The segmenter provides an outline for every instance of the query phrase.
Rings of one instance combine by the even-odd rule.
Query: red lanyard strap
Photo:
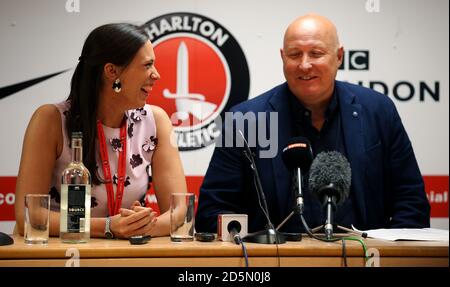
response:
[[[118,167],[118,179],[116,192],[114,200],[114,195],[113,184],[106,143],[106,139],[104,133],[103,127],[101,122],[97,120],[97,130],[100,149],[100,153],[102,161],[102,167],[105,179],[105,186],[107,191],[108,207],[109,215],[112,216],[118,214],[121,206],[126,176],[126,149],[127,143],[126,136],[127,132],[126,121],[124,120],[121,125],[120,130],[120,140],[122,148],[119,152]]]

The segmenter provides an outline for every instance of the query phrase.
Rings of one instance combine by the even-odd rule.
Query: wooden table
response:
[[[148,243],[143,245],[132,245],[126,240],[91,239],[89,243],[81,244],[68,244],[60,242],[59,238],[50,238],[49,243],[43,246],[31,246],[24,243],[23,237],[14,234],[15,245],[0,246],[0,267],[47,266],[99,266],[103,267],[118,266],[165,267],[207,267],[220,266],[224,267],[245,266],[242,250],[240,246],[227,242],[218,241],[206,243],[196,241],[192,242],[174,243],[168,237],[154,238]],[[303,240],[299,242],[290,242],[276,246],[250,243],[246,243],[250,267],[271,267],[275,266],[292,267],[313,266],[317,267],[328,266],[343,266],[342,249],[342,242],[329,243],[321,242],[304,236]],[[370,239],[363,239],[369,251],[380,256],[367,261],[372,265],[391,266],[410,266],[449,267],[449,242],[413,241],[403,241],[395,242]],[[366,266],[362,245],[355,241],[346,241],[346,250],[348,266]],[[80,260],[75,260],[78,253]]]

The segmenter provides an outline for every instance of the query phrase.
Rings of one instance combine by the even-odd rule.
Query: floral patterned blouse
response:
[[[149,190],[152,179],[151,174],[151,166],[153,153],[158,141],[156,135],[156,125],[150,105],[146,105],[142,108],[127,111],[125,114],[127,122],[127,162],[125,187],[122,202],[122,208],[130,208],[132,203],[136,200],[145,203],[146,192]],[[52,177],[52,183],[50,192],[51,198],[51,205],[53,210],[59,210],[60,196],[61,174],[71,160],[71,151],[65,127],[65,115],[71,103],[66,101],[54,105],[59,109],[61,115],[63,139],[64,143],[61,154],[56,162]],[[103,125],[104,132],[107,143],[108,154],[113,182],[114,193],[116,192],[117,184],[117,174],[119,150],[121,150],[120,135],[120,128],[111,128]],[[105,217],[108,215],[107,194],[105,184],[93,185],[91,191],[91,217]],[[100,156],[97,151],[97,171],[100,179],[104,179]],[[97,149],[99,147],[97,138]]]

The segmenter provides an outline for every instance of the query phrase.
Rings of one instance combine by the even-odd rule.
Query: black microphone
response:
[[[242,132],[239,129],[239,132],[243,140],[244,144],[244,154],[249,162],[251,168],[254,175],[255,185],[257,192],[258,198],[260,201],[260,205],[263,210],[263,212],[265,215],[269,226],[273,226],[269,217],[268,212],[268,207],[264,192],[263,191],[262,186],[257,168],[256,169],[256,164],[254,160],[253,154]]]
[[[256,243],[269,244],[281,244],[286,242],[284,236],[275,229],[270,219],[269,215],[269,211],[265,195],[263,191],[262,186],[259,175],[253,155],[249,146],[242,132],[243,131],[238,130],[243,140],[244,144],[244,150],[243,152],[250,164],[250,168],[252,169],[254,182],[258,198],[259,204],[266,218],[267,222],[267,229],[249,234],[243,238],[243,241]]]
[[[296,208],[299,213],[302,214],[304,205],[303,201],[302,184],[302,174],[308,171],[311,165],[313,159],[313,155],[311,145],[308,139],[304,137],[293,137],[289,142],[287,146],[283,149],[282,154],[282,158],[286,166],[291,170],[295,170],[297,173],[297,188],[296,200],[297,204]]]
[[[242,228],[240,223],[238,221],[234,220],[233,220],[229,222],[227,226],[227,229],[230,235],[233,239],[233,240],[236,244],[240,244],[241,240],[240,234],[241,228]]]
[[[320,152],[311,164],[309,179],[309,190],[320,200],[327,210],[327,217],[325,225],[325,232],[327,239],[331,239],[333,235],[333,216],[336,206],[340,204],[346,200],[349,194],[351,182],[351,170],[350,165],[346,158],[340,153],[336,151],[329,152]]]

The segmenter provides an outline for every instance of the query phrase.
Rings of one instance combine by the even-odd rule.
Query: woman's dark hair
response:
[[[72,77],[70,94],[67,100],[70,102],[70,108],[66,115],[66,129],[69,143],[72,132],[79,131],[83,133],[83,161],[85,165],[90,171],[93,183],[97,185],[102,183],[98,175],[96,162],[97,114],[99,99],[99,95],[103,82],[103,71],[105,63],[111,63],[121,67],[126,67],[132,60],[138,51],[149,39],[144,30],[138,26],[125,23],[117,23],[113,24],[107,24],[94,29],[89,35],[85,41],[79,61]]]

